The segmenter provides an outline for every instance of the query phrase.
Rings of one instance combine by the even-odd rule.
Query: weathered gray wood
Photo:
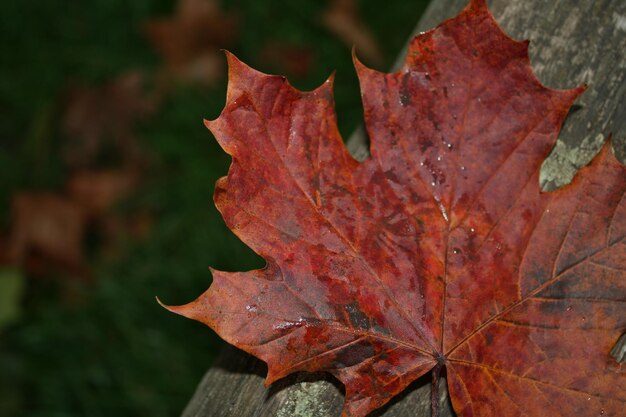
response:
[[[578,101],[577,110],[572,111],[566,122],[555,150],[543,166],[541,180],[544,188],[551,189],[567,183],[579,167],[587,163],[607,137],[612,133],[614,149],[623,162],[626,157],[626,2],[622,0],[528,0],[522,1],[494,0],[489,2],[493,14],[507,33],[518,39],[531,38],[530,56],[536,73],[543,83],[554,88],[569,88],[585,82],[590,88]],[[206,375],[183,413],[183,417],[322,417],[339,416],[342,403],[341,385],[324,375],[298,375],[287,378],[266,390],[262,384],[266,369],[263,363],[229,346],[225,349],[219,359]],[[402,395],[388,406],[374,413],[378,417],[430,417],[430,387],[426,380],[414,384]],[[454,16],[466,4],[468,0],[434,0],[416,27],[416,33],[432,28],[445,19]],[[349,139],[349,150],[360,159],[367,157],[368,153],[362,128]],[[440,390],[444,407],[443,416],[451,416],[445,385]],[[396,67],[402,64],[403,54]]]
[[[228,345],[223,351],[214,365],[205,375],[196,392],[183,413],[183,417],[327,417],[340,415],[343,400],[341,384],[326,374],[298,374],[284,379],[266,389],[263,384],[266,367],[262,362]],[[373,413],[371,417],[399,417],[429,415],[430,409],[430,389],[429,376],[422,381],[418,381],[402,395],[380,411]],[[444,379],[440,386],[442,410],[442,417],[452,417]],[[419,410],[427,410],[428,414],[419,414]]]

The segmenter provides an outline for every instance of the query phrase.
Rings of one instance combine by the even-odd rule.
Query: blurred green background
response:
[[[225,63],[219,48],[227,48],[250,65],[265,72],[286,74],[297,88],[313,89],[336,69],[335,91],[340,130],[346,138],[363,117],[357,81],[351,62],[351,43],[365,62],[381,70],[388,69],[425,8],[427,0],[348,1],[290,0],[132,0],[53,1],[23,0],[3,4],[0,22],[2,64],[0,68],[0,399],[0,416],[178,416],[222,344],[208,328],[165,311],[155,302],[155,295],[171,305],[190,301],[210,286],[208,266],[225,270],[248,270],[264,263],[228,231],[212,203],[213,183],[227,172],[229,160],[202,124],[202,118],[216,118],[225,102]]]

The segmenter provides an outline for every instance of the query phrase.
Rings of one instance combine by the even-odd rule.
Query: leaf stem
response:
[[[444,362],[439,360],[432,372],[431,393],[431,417],[439,417],[439,378]]]

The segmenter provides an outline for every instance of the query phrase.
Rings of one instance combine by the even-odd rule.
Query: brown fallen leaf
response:
[[[368,63],[374,65],[381,65],[383,62],[383,55],[378,43],[370,31],[361,19],[356,0],[331,0],[326,11],[324,13],[323,20],[325,27],[349,47],[355,47],[359,55]]]
[[[151,43],[160,53],[164,61],[166,78],[173,78],[179,81],[209,85],[224,76],[224,70],[219,49],[231,43],[236,34],[237,20],[235,15],[222,12],[218,0],[179,0],[174,17],[157,19],[147,22],[145,26],[145,32]]]
[[[67,138],[62,151],[65,160],[72,168],[81,169],[97,166],[102,159],[115,159],[137,164],[145,158],[145,153],[139,145],[134,130],[136,123],[153,114],[157,106],[157,100],[144,92],[145,80],[141,72],[126,72],[102,87],[75,86],[70,90],[62,123],[62,130]]]
[[[60,195],[47,192],[23,192],[14,196],[12,202],[12,225],[11,232],[7,245],[7,259],[10,263],[26,267],[26,269],[45,269],[49,266],[86,279],[89,275],[83,254],[83,239],[87,225],[87,218],[83,209],[78,203]]]
[[[9,236],[0,236],[0,265],[8,265],[13,263],[13,257],[11,253],[11,241]]]
[[[122,168],[118,169],[111,169],[92,171],[80,171],[73,174],[67,182],[67,191],[72,200],[79,204],[88,216],[92,218],[96,218],[102,216],[121,200],[130,195],[136,188],[138,184],[140,175],[137,170],[130,168]]]
[[[119,244],[129,238],[137,240],[145,237],[151,229],[153,222],[152,214],[147,211],[124,213],[118,213],[114,209],[117,204],[132,195],[140,184],[141,174],[139,170],[129,167],[123,168],[76,172],[71,176],[66,185],[67,193],[73,201],[80,205],[88,218],[91,226],[99,237],[98,254],[110,258],[119,256],[123,251]]]

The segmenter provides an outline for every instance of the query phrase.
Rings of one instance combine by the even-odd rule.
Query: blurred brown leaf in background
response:
[[[119,239],[129,237],[140,239],[147,235],[152,225],[152,215],[147,212],[118,213],[114,210],[116,205],[133,195],[141,184],[141,173],[139,169],[131,167],[109,169],[87,170],[75,172],[69,179],[66,186],[67,192],[71,199],[80,205],[88,219],[100,238],[99,252],[106,255],[110,258],[119,254]]]
[[[136,169],[130,168],[122,168],[118,169],[87,170],[74,173],[68,181],[67,186],[68,193],[72,200],[79,204],[89,218],[93,219],[103,215],[112,208],[118,202],[127,197],[134,191],[138,184],[139,180],[139,173]]]
[[[139,72],[131,71],[122,74],[102,87],[94,87],[78,86],[71,88],[62,122],[62,129],[67,139],[62,150],[64,158],[70,167],[77,169],[96,166],[105,153],[113,153],[120,160],[136,163],[145,156],[135,137],[134,130],[136,123],[153,114],[157,108],[157,100],[144,92],[145,77]]]
[[[331,0],[323,16],[323,20],[325,27],[349,47],[355,47],[358,54],[364,61],[372,65],[381,65],[384,61],[382,50],[371,32],[363,22],[359,12],[357,0]]]
[[[65,197],[48,192],[23,192],[14,196],[12,200],[12,227],[7,246],[7,262],[24,268],[34,273],[46,271],[48,267],[62,271],[76,277],[87,278],[89,275],[83,254],[83,240],[87,225],[87,218],[83,209],[79,204]]]
[[[235,15],[222,12],[218,0],[178,0],[175,16],[148,21],[145,26],[146,35],[154,47],[160,54],[164,62],[164,76],[167,80],[171,78],[184,83],[194,83],[209,85],[222,78],[224,72],[223,59],[219,49],[231,44],[235,37],[237,29],[237,19]]]

